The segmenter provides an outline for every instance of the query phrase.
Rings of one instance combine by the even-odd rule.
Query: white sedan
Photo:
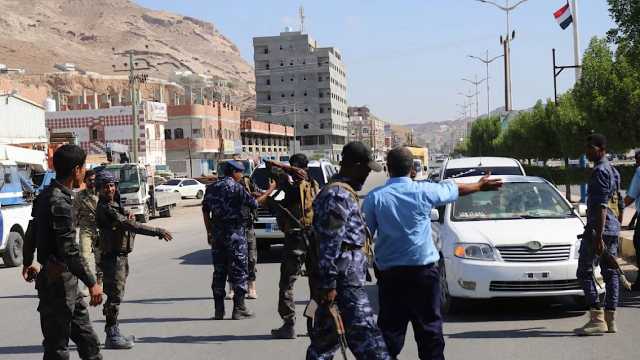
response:
[[[182,198],[190,197],[194,197],[200,200],[204,195],[206,187],[207,186],[194,179],[185,178],[183,179],[175,178],[177,179],[171,179],[160,185],[155,188],[157,192],[179,192]]]
[[[577,236],[583,232],[584,224],[580,216],[584,216],[585,208],[574,209],[552,184],[541,178],[521,176],[500,176],[505,183],[499,191],[477,193],[463,197],[431,214],[434,240],[440,251],[440,260],[443,312],[452,311],[461,298],[529,297],[563,296],[583,297],[581,285],[576,276],[580,241]],[[479,176],[455,179],[462,182],[478,182]]]

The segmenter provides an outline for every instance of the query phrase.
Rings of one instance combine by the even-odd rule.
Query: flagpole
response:
[[[575,65],[577,66],[575,69],[575,73],[576,83],[580,79],[581,75],[581,71],[580,64],[581,66],[580,49],[579,35],[578,20],[578,13],[577,0],[572,0],[572,7],[573,29],[573,34]]]

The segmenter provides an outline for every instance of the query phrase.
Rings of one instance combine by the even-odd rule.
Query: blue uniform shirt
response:
[[[386,184],[371,191],[364,200],[363,209],[368,227],[373,234],[377,233],[375,248],[376,264],[379,269],[384,270],[398,266],[417,266],[435,263],[439,260],[439,254],[433,242],[430,215],[431,209],[455,201],[459,195],[457,185],[452,181],[444,181],[439,183],[421,182],[414,182],[408,177],[396,177],[388,180]]]
[[[203,211],[207,213],[211,212],[215,222],[226,229],[239,226],[244,224],[245,217],[242,210],[243,206],[253,209],[258,209],[258,204],[255,198],[247,192],[244,186],[230,177],[225,177],[220,180],[208,185],[203,199],[202,206]]]
[[[635,209],[636,208],[636,213],[640,213],[640,207],[637,202],[640,201],[640,167],[638,167],[635,172],[628,190],[626,195],[632,198],[636,201]]]
[[[608,208],[603,235],[612,236],[618,236],[620,231],[620,223],[613,212],[608,206],[610,199],[615,196],[620,184],[620,174],[611,165],[607,159],[604,158],[595,164],[591,177],[588,184],[587,205],[587,224],[595,228],[597,210],[598,212],[603,208]]]
[[[316,197],[313,204],[314,215],[313,220],[313,228],[316,238],[319,243],[319,284],[321,288],[328,289],[344,286],[362,286],[365,281],[367,266],[367,258],[362,250],[349,251],[343,251],[343,243],[355,247],[361,247],[365,244],[366,229],[359,205],[353,195],[347,190],[338,186],[327,185]],[[348,183],[349,179],[337,176],[333,180]]]

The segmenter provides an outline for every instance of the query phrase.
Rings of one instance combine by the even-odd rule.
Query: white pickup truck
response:
[[[124,208],[130,213],[136,216],[137,221],[144,223],[148,222],[151,216],[157,216],[170,217],[172,209],[176,207],[181,198],[179,193],[171,192],[156,192],[153,182],[153,176],[149,176],[149,171],[144,165],[129,163],[123,164],[109,164],[98,170],[105,170],[111,172],[118,180],[118,188]]]
[[[31,201],[26,201],[23,190],[33,191],[32,184],[26,179],[30,171],[44,172],[46,165],[46,156],[44,152],[6,145],[0,145],[0,252],[5,266],[17,266],[21,264],[23,240],[31,215],[32,206]]]

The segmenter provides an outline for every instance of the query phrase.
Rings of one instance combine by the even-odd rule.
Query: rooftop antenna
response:
[[[299,8],[300,27],[300,32],[303,33],[304,31],[304,19],[305,21],[304,9],[302,5]]]

